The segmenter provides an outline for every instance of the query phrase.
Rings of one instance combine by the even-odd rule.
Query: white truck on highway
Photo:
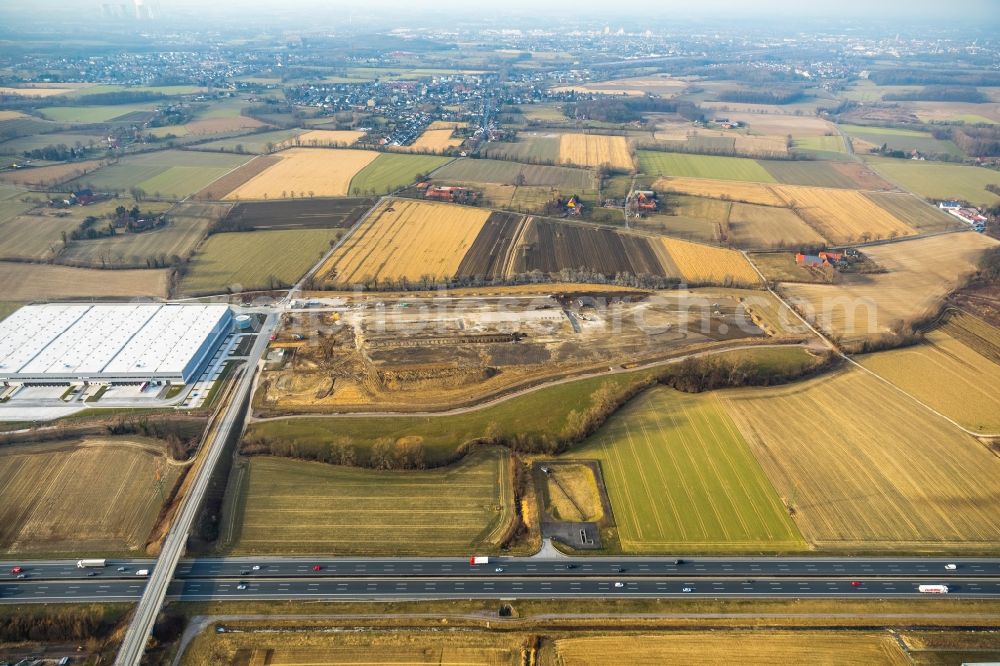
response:
[[[150,572],[149,569],[140,569],[135,572],[136,577],[137,576],[142,577],[148,577]]]
[[[925,584],[918,586],[918,591],[922,593],[932,593],[945,594],[949,592],[949,589],[947,585],[935,584]]]
[[[471,556],[470,559],[470,565],[474,565],[487,564],[489,563],[489,556]]]
[[[86,568],[102,568],[106,566],[106,559],[82,559],[77,562],[77,568],[81,569]]]

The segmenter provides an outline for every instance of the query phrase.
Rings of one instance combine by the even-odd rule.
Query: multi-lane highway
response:
[[[186,601],[226,600],[373,600],[475,598],[517,599],[523,598],[604,597],[772,597],[783,598],[832,597],[902,597],[919,595],[917,586],[930,582],[925,578],[872,578],[855,582],[848,578],[804,577],[799,576],[750,578],[709,576],[633,577],[626,574],[610,576],[585,576],[535,577],[503,574],[471,577],[333,577],[320,575],[314,578],[251,577],[172,580],[165,595],[169,598]],[[39,581],[24,580],[0,583],[0,594],[7,603],[138,601],[145,584],[142,580],[92,578],[83,580]],[[951,594],[968,598],[1000,596],[1000,579],[959,576],[933,582],[947,582]]]
[[[181,561],[164,596],[187,601],[219,599],[272,600],[327,599],[545,598],[623,596],[658,597],[894,597],[918,595],[918,584],[947,583],[951,594],[966,597],[991,597],[1000,595],[1000,559],[877,558],[697,558],[678,560],[670,558],[602,558],[568,559],[491,558],[489,564],[471,565],[468,560],[452,558],[370,559],[279,558],[206,558]],[[9,573],[15,562],[0,563],[0,603],[75,601],[134,601],[141,598],[147,579],[136,577],[135,570],[156,566],[153,560],[109,560],[106,568],[78,569],[74,560],[21,563],[25,579]]]
[[[869,577],[906,577],[940,580],[962,577],[1000,577],[1000,559],[982,558],[687,558],[579,558],[575,559],[491,558],[489,564],[472,566],[466,558],[306,558],[243,557],[239,558],[204,558],[181,560],[173,571],[176,578],[294,577],[494,577],[499,573],[511,576],[544,577],[577,577],[625,575],[629,577],[667,576],[766,577],[847,577],[857,579]],[[0,562],[0,582],[15,577],[8,573],[14,566],[22,565],[27,580],[107,579],[114,578],[135,579],[135,570],[155,568],[156,562],[150,559],[108,560],[108,566],[98,569],[79,569],[74,559],[27,562]],[[955,569],[945,568],[954,563]]]

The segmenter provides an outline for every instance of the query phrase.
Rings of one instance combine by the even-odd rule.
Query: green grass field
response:
[[[958,157],[963,155],[962,151],[952,141],[935,139],[931,133],[914,130],[895,128],[872,127],[853,125],[840,125],[841,129],[851,136],[880,146],[886,144],[890,149],[907,151],[916,150],[924,153],[939,154],[946,154]]]
[[[91,186],[98,190],[126,191],[133,187],[139,187],[149,195],[173,199],[180,199],[199,191],[226,173],[249,160],[250,156],[190,151],[166,150],[125,157],[117,163],[98,170],[70,183],[68,187]]]
[[[637,151],[642,174],[651,175],[704,178],[713,179],[771,183],[777,180],[755,160],[745,158],[699,155],[646,151]]]
[[[767,170],[777,182],[784,184],[847,189],[857,189],[860,185],[848,176],[834,168],[830,162],[824,161],[797,160],[795,161],[760,161],[761,166]]]
[[[838,135],[829,136],[824,135],[820,136],[806,136],[794,138],[794,148],[810,151],[842,153],[846,151],[846,147],[842,138]]]
[[[357,196],[385,194],[414,183],[419,174],[426,174],[448,163],[453,158],[432,156],[383,153],[354,176],[350,185],[350,193]]]
[[[243,290],[257,289],[291,285],[300,277],[330,249],[330,243],[336,239],[341,231],[326,229],[302,229],[291,231],[262,231],[216,234],[208,238],[192,258],[187,271],[180,284],[180,291],[186,294],[223,293],[228,289],[238,287]]]
[[[547,186],[574,192],[593,191],[593,176],[586,170],[573,168],[518,164],[511,161],[483,159],[458,159],[438,171],[435,175],[436,180],[449,181],[493,183],[510,185],[521,184],[528,186]],[[518,184],[519,176],[522,182]]]
[[[713,394],[687,394],[659,387],[642,395],[613,417],[600,431],[565,457],[600,460],[611,502],[622,550],[631,553],[656,553],[690,551],[796,551],[806,547],[780,500],[736,428]]]
[[[951,228],[961,228],[964,224],[953,216],[931,205],[908,193],[865,192],[865,196],[896,217],[921,232],[932,232],[945,230]]]
[[[415,471],[377,471],[277,458],[251,458],[246,476],[239,484],[242,497],[228,505],[242,508],[242,515],[223,516],[223,538],[232,529],[234,553],[298,553],[403,555],[452,555],[495,551],[514,514],[509,455],[506,450],[492,449],[474,453],[450,468]]]
[[[107,122],[131,113],[142,112],[152,112],[156,107],[157,102],[146,102],[134,104],[87,106],[70,106],[48,107],[39,109],[45,118],[57,122],[86,124]]]
[[[1000,186],[1000,172],[980,167],[886,158],[868,158],[868,163],[878,172],[888,179],[896,181],[906,188],[923,197],[937,199],[961,199],[977,205],[994,205],[1000,201],[1000,197],[987,191],[984,187],[988,184]]]

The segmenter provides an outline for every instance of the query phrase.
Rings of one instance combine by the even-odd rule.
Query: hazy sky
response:
[[[156,0],[164,12],[199,10],[217,11],[259,9],[269,12],[322,7],[325,15],[340,8],[361,13],[372,10],[391,11],[398,20],[445,8],[461,11],[460,17],[475,16],[484,19],[501,14],[506,10],[560,12],[581,16],[631,17],[644,13],[661,20],[668,19],[672,15],[694,15],[723,18],[726,14],[795,16],[830,16],[853,17],[868,16],[910,18],[976,16],[991,23],[1000,17],[1000,0],[632,0],[625,5],[618,5],[607,0],[503,0],[489,3],[475,0],[435,0],[428,2],[404,0]],[[27,11],[37,12],[47,7],[74,8],[80,10],[99,7],[104,0],[0,0],[8,11],[23,8]]]

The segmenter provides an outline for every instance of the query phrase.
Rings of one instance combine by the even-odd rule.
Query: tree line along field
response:
[[[955,233],[866,247],[864,254],[887,272],[868,275],[843,275],[837,284],[782,284],[781,289],[790,302],[827,333],[843,340],[856,340],[883,333],[932,313],[944,297],[959,285],[962,279],[976,270],[977,262],[984,252],[997,246],[998,242],[982,234],[970,232]]]
[[[1000,489],[1000,462],[986,446],[862,370],[853,369],[779,388],[726,390],[720,394],[722,402],[784,501],[793,507],[795,522],[808,542],[824,550],[870,551],[907,549],[925,551],[989,551],[1000,538],[1000,526],[995,519],[995,498]]]
[[[193,151],[167,150],[126,156],[114,163],[80,177],[67,184],[71,189],[89,187],[97,191],[125,192],[133,188],[139,188],[155,198],[181,199],[200,191],[213,181],[248,161],[248,156]]]
[[[862,364],[918,399],[973,431],[995,434],[1000,433],[1000,393],[983,388],[1000,386],[1000,366],[949,334],[946,327],[927,334],[922,344],[865,356],[859,359]],[[993,329],[992,339],[982,339],[979,344],[988,344],[995,350],[1000,350],[1000,331]],[[985,322],[976,319],[969,328],[975,327],[977,323],[986,331]],[[975,319],[968,315],[962,315],[964,320]]]
[[[454,181],[476,183],[493,183],[509,185],[541,186],[554,188],[570,193],[580,193],[594,189],[593,175],[585,170],[566,167],[545,166],[525,164],[501,160],[464,158],[456,160],[435,172],[435,179],[443,182]]]
[[[83,177],[87,174],[94,172],[107,164],[106,160],[85,160],[83,161],[22,169],[0,173],[0,182],[11,185],[38,188],[52,187],[53,188],[73,179]]]
[[[236,516],[234,553],[261,553],[420,554],[461,554],[496,550],[514,515],[510,459],[507,450],[491,449],[473,453],[452,467],[425,471],[378,471],[275,458],[251,458],[236,506],[241,515]],[[405,440],[398,440],[395,446],[405,445]]]
[[[328,251],[341,232],[335,229],[299,229],[295,230],[271,230],[234,233],[220,233],[209,236],[193,255],[180,281],[179,291],[186,295],[213,294],[236,290],[273,289],[291,285]]]
[[[156,481],[159,472],[164,496],[169,495],[183,468],[167,462],[160,444],[138,440],[94,438],[81,441],[6,447],[0,454],[0,551],[13,554],[142,552],[163,503]]]
[[[653,553],[708,550],[716,551],[798,551],[806,547],[782,504],[715,394],[686,394],[662,387],[645,392],[614,416],[601,430],[569,454],[574,459],[598,459],[608,488],[622,551],[629,553]]]

